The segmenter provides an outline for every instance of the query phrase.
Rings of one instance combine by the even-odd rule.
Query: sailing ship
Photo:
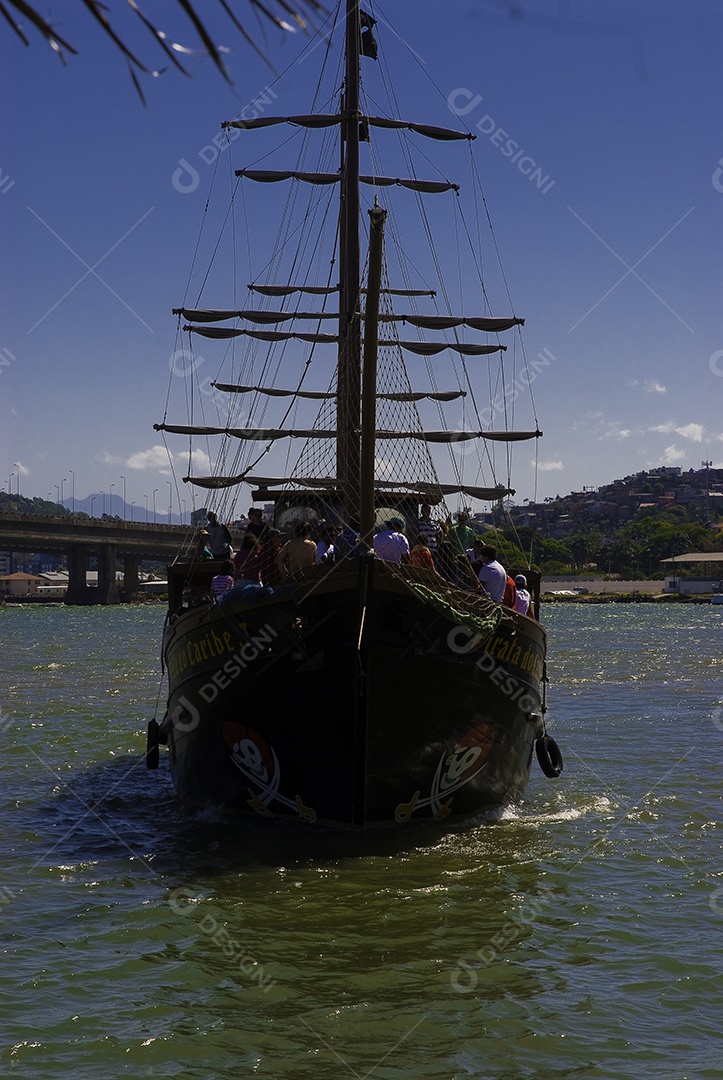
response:
[[[188,438],[189,484],[209,495],[222,519],[247,485],[254,503],[274,507],[274,525],[287,536],[301,522],[330,525],[350,540],[332,563],[301,567],[278,584],[240,585],[215,602],[209,588],[222,563],[198,558],[198,536],[189,538],[189,550],[168,569],[169,605],[162,650],[170,689],[164,718],[149,725],[148,764],[157,766],[159,742],[168,746],[172,778],[180,797],[198,805],[212,804],[256,818],[289,820],[360,830],[497,812],[526,791],[534,748],[545,773],[557,776],[563,763],[544,727],[546,633],[539,619],[539,574],[525,570],[536,595],[528,616],[490,600],[461,560],[436,570],[374,557],[374,532],[394,518],[416,539],[421,504],[429,504],[437,521],[451,520],[446,498],[489,500],[496,504],[515,493],[507,481],[478,482],[501,444],[506,468],[513,442],[540,437],[539,427],[509,429],[515,399],[498,386],[500,406],[481,416],[467,366],[505,359],[504,333],[519,334],[522,318],[492,313],[478,262],[475,289],[482,315],[449,315],[450,282],[439,271],[433,288],[400,238],[407,212],[394,216],[390,193],[411,198],[425,223],[416,240],[428,233],[427,198],[458,199],[459,185],[444,178],[420,179],[411,145],[417,138],[471,146],[472,133],[403,120],[373,104],[381,78],[361,70],[381,63],[374,20],[355,0],[342,0],[322,35],[325,67],[338,34],[345,40],[335,110],[273,117],[261,109],[223,125],[230,142],[278,135],[280,125],[300,138],[300,165],[293,170],[235,169],[234,198],[246,200],[246,185],[287,185],[284,224],[268,260],[252,278],[249,306],[205,307],[199,299],[175,309],[182,352],[196,349],[188,369],[200,370],[197,341],[225,350],[234,381],[215,380],[188,397],[194,415],[186,425],[163,421],[156,430]],[[428,431],[421,414],[473,399],[475,422]],[[393,137],[410,174],[406,178],[377,168],[380,144]],[[457,368],[457,389],[438,390],[432,359],[450,355]],[[429,389],[413,391],[404,360],[406,353],[427,365]],[[454,482],[440,482],[432,448],[448,446]],[[265,420],[270,404],[285,406],[280,427]],[[470,484],[463,476],[473,444],[478,471]],[[281,477],[257,468],[263,459],[282,462]],[[197,439],[219,441],[219,450],[194,450]],[[292,465],[288,447],[302,439],[302,451]],[[260,218],[244,203],[250,233]],[[457,237],[473,240],[462,218]],[[207,459],[213,464],[205,476],[196,467]],[[323,389],[310,389],[318,371]],[[320,168],[309,171],[313,151]]]

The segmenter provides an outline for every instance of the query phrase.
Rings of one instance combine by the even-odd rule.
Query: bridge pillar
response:
[[[123,558],[124,574],[123,585],[123,602],[128,603],[137,598],[139,591],[140,580],[139,577],[139,565],[140,561],[138,557],[134,555],[125,555]]]
[[[66,592],[65,601],[67,605],[82,605],[90,603],[89,591],[86,579],[88,547],[82,544],[75,544],[70,546],[67,553],[68,559],[69,581],[68,588]]]
[[[97,547],[98,575],[98,590],[97,603],[101,605],[111,605],[120,603],[120,595],[117,587],[116,574],[117,548],[115,544],[104,544]]]

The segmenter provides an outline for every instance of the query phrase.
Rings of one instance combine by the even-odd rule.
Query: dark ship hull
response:
[[[461,817],[498,809],[519,799],[527,785],[535,740],[542,734],[541,696],[546,635],[539,623],[449,585],[441,592],[437,574],[387,565],[370,557],[310,569],[282,590],[248,590],[223,602],[184,610],[170,621],[164,641],[164,657],[169,676],[169,701],[159,738],[169,746],[171,771],[179,796],[193,804],[218,806],[253,817],[288,819],[354,829],[402,825],[410,821]],[[192,570],[210,580],[211,566]],[[171,568],[180,579],[190,568]]]

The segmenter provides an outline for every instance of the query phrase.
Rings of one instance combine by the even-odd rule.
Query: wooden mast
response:
[[[361,337],[359,316],[360,280],[359,209],[359,120],[360,37],[361,33],[359,0],[346,0],[346,70],[343,117],[341,127],[342,149],[342,168],[340,226],[341,271],[337,417],[337,473],[343,497],[343,513],[346,521],[359,518],[360,420],[361,390]]]
[[[383,239],[386,211],[375,205],[370,211],[370,233],[369,256],[365,317],[363,380],[362,385],[362,418],[360,472],[360,536],[368,546],[372,546],[375,517],[374,484],[376,437],[377,353],[379,303],[383,254]]]

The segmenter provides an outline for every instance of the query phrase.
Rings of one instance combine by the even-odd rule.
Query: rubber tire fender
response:
[[[157,769],[159,765],[159,724],[154,718],[148,722],[146,754],[145,757],[147,769]]]
[[[542,737],[536,740],[535,747],[538,762],[543,773],[547,777],[553,779],[559,777],[564,768],[562,755],[557,743],[550,735],[544,734]]]

